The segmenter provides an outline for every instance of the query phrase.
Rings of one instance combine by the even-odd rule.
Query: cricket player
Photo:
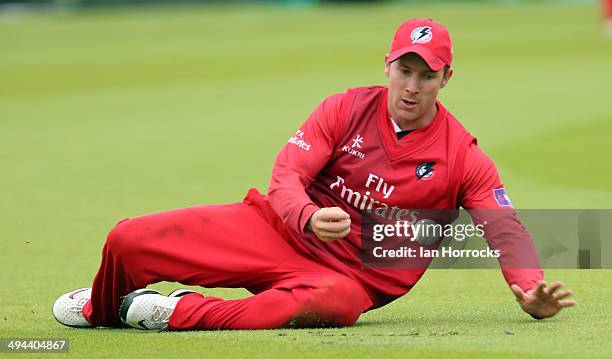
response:
[[[612,0],[602,0],[602,7],[604,26],[604,30],[607,34],[607,35],[612,37]]]
[[[206,205],[157,213],[120,221],[109,233],[103,250],[101,265],[91,288],[81,288],[63,295],[54,302],[53,314],[61,324],[76,327],[131,327],[148,330],[265,329],[291,327],[350,326],[366,311],[381,307],[410,291],[427,268],[383,268],[363,266],[359,257],[361,220],[364,211],[388,220],[405,220],[414,208],[469,209],[474,220],[483,221],[475,214],[478,209],[502,209],[502,218],[492,218],[486,236],[489,247],[501,249],[500,263],[519,257],[536,258],[536,265],[524,268],[502,266],[503,275],[520,306],[525,312],[538,319],[550,317],[576,303],[566,298],[572,294],[557,282],[549,285],[544,281],[532,240],[518,220],[494,164],[478,147],[475,139],[437,99],[438,92],[446,86],[453,73],[451,66],[453,55],[450,35],[444,26],[430,19],[412,19],[400,24],[383,63],[389,86],[359,87],[325,98],[284,146],[276,158],[267,196],[252,188],[242,202],[222,205]],[[166,296],[145,287],[159,281],[178,282],[193,286],[245,288],[254,295],[244,299],[226,300],[181,288]]]

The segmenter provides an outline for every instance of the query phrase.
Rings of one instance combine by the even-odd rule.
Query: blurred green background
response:
[[[564,280],[576,293],[581,305],[548,322],[532,322],[517,308],[498,271],[430,271],[413,292],[384,309],[367,313],[356,327],[336,330],[146,334],[128,330],[75,330],[59,326],[51,317],[50,306],[55,298],[68,290],[89,284],[98,267],[106,232],[120,219],[166,209],[202,204],[239,201],[250,186],[265,191],[275,154],[319,101],[329,94],[357,86],[384,83],[383,60],[396,26],[409,17],[431,17],[449,27],[455,46],[454,77],[441,94],[442,103],[479,139],[480,146],[494,159],[516,208],[610,208],[612,203],[612,105],[612,40],[603,34],[598,4],[587,2],[483,2],[394,3],[294,6],[259,4],[106,7],[64,10],[54,8],[0,7],[0,279],[0,337],[29,336],[70,337],[74,355],[96,357],[159,354],[163,355],[281,357],[298,351],[302,356],[381,356],[550,357],[612,356],[610,321],[612,277],[609,271],[556,271],[546,277]],[[205,290],[209,293],[231,297],[243,296],[241,291]],[[156,289],[171,290],[174,285],[158,284]]]

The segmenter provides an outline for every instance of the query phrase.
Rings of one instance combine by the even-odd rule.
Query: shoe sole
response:
[[[132,303],[135,298],[141,295],[148,294],[161,294],[155,290],[147,289],[139,289],[132,292],[125,296],[120,306],[119,314],[121,321],[125,324],[129,326],[126,322],[127,320],[127,314]]]

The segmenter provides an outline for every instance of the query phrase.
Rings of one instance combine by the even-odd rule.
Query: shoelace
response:
[[[168,322],[172,313],[173,313],[173,309],[171,308],[167,308],[159,306],[155,306],[153,312],[152,319],[154,323],[162,324]]]
[[[75,304],[68,308],[69,311],[74,312],[80,314],[82,314],[82,311],[84,306],[87,302],[89,299],[90,298],[83,297],[78,299],[73,303]]]

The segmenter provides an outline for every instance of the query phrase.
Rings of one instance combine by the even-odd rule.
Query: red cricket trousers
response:
[[[343,326],[352,325],[371,303],[364,289],[356,281],[298,253],[283,236],[282,224],[260,194],[252,189],[243,202],[223,205],[208,205],[168,211],[120,221],[110,232],[103,250],[101,265],[93,283],[92,297],[83,310],[85,318],[94,326],[122,326],[118,315],[122,297],[132,291],[160,281],[166,281],[208,287],[245,288],[255,294],[245,299],[229,300],[192,293],[180,299],[169,322],[169,330],[212,329],[263,329],[288,327]]]

